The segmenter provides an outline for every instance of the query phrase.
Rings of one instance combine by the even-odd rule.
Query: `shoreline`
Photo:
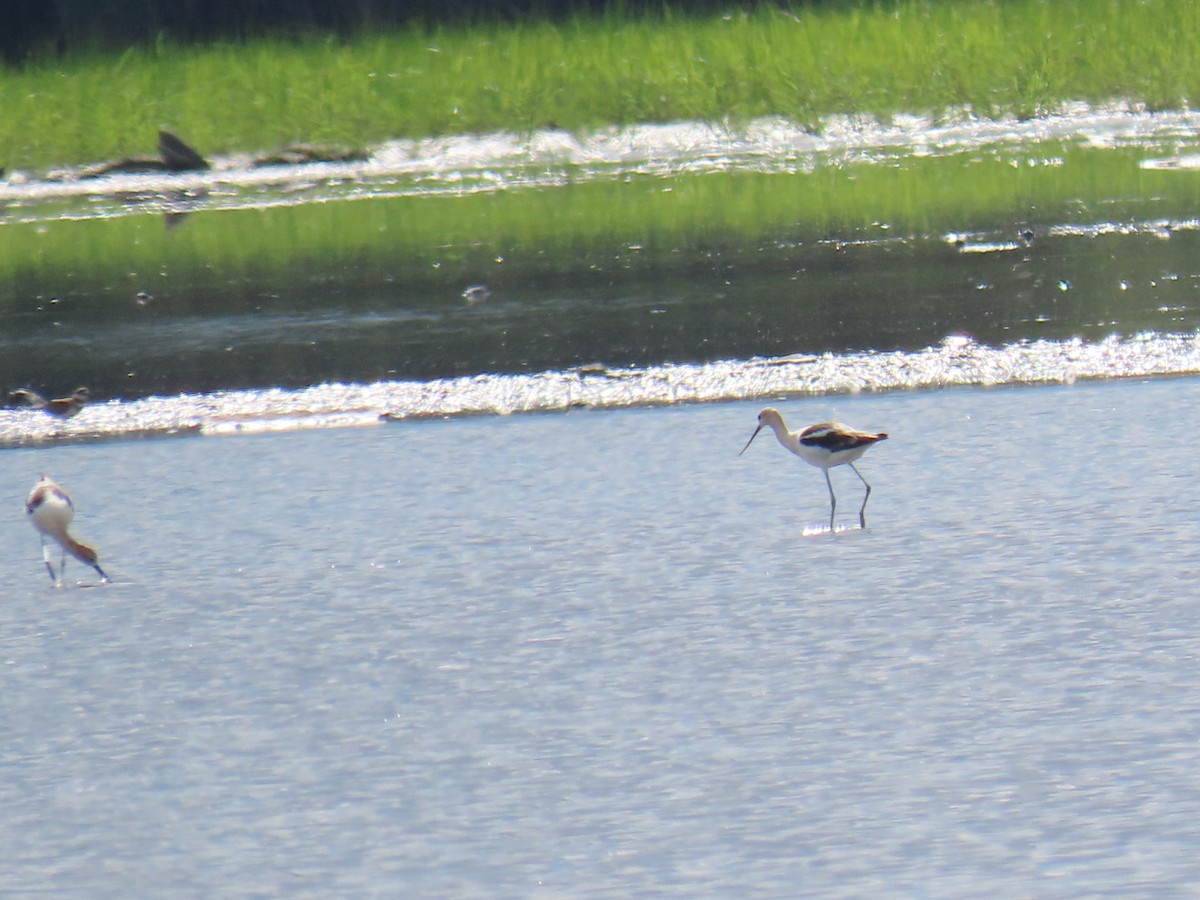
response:
[[[998,4],[903,0],[885,5],[850,3],[791,10],[771,7],[722,15],[605,15],[475,26],[415,28],[332,41],[315,34],[293,40],[266,38],[241,44],[174,44],[163,40],[113,55],[88,51],[0,70],[0,102],[8,114],[0,125],[1,166],[30,169],[137,155],[157,128],[167,128],[208,153],[271,150],[303,140],[321,144],[373,146],[381,141],[495,132],[532,133],[556,126],[570,132],[602,126],[671,121],[744,122],[777,115],[813,127],[832,113],[892,115],[970,108],[982,116],[1037,117],[1073,96],[1094,104],[1124,97],[1153,109],[1184,109],[1200,86],[1199,24],[1184,6],[1156,0],[1069,0],[1051,5],[1029,0]]]

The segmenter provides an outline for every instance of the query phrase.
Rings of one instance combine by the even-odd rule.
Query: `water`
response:
[[[1,186],[0,242],[14,252],[0,288],[0,386],[68,390],[87,382],[99,401],[66,423],[29,410],[0,410],[0,539],[9,551],[0,561],[0,884],[15,894],[234,896],[1057,896],[1197,893],[1198,628],[1191,423],[1200,356],[1191,180],[1194,116],[1080,109],[1036,123],[830,122],[818,137],[768,121],[738,134],[686,125],[579,136],[465,139],[383,147],[364,168],[244,173],[232,162],[207,175],[95,185],[22,181]],[[677,247],[626,246],[613,258],[523,248],[531,264],[451,243],[399,262],[356,251],[303,261],[284,252],[308,231],[394,234],[424,197],[546,191],[584,183],[639,184],[846,166],[847,177],[917,159],[991,158],[1001,146],[1023,160],[1037,140],[1103,147],[1164,192],[1114,190],[1040,204],[1029,219],[977,228],[948,214],[898,236],[886,225],[740,241],[704,232]],[[765,437],[738,458],[762,404],[778,405],[793,427],[831,417],[892,434],[859,464],[873,486],[866,528],[824,533],[829,504],[823,477]],[[67,588],[52,588],[20,503],[42,470],[74,492],[77,537],[96,545],[113,585],[69,562]],[[216,239],[239,215],[276,223],[280,258],[243,231],[249,260]],[[40,238],[81,235],[78,268],[42,265]],[[835,470],[841,526],[854,525],[862,489],[851,471]],[[491,266],[486,302],[463,298],[473,254]]]
[[[365,425],[392,418],[621,406],[969,384],[1033,383],[1199,371],[1195,201],[1200,187],[1190,169],[1195,115],[1079,107],[1035,122],[830,119],[818,136],[770,119],[737,131],[685,124],[578,135],[478,136],[377,148],[371,160],[342,169],[319,166],[248,170],[233,158],[206,174],[54,181],[13,178],[1,186],[0,389],[31,388],[58,397],[86,384],[99,402],[65,425],[29,411],[0,410],[0,446],[16,446],[140,435],[215,434]],[[880,204],[905,223],[817,220],[806,195],[828,189],[826,178],[878,187]],[[785,189],[806,205],[755,232],[757,210]],[[491,289],[483,303],[463,296],[477,282]],[[971,194],[962,208],[942,203],[943,194]],[[595,215],[602,223],[594,234],[577,221]],[[431,215],[436,226],[426,235],[417,226]],[[557,238],[547,219],[576,237]],[[679,226],[690,215],[713,224]],[[186,209],[170,207],[183,191]]]
[[[818,397],[777,403],[793,426],[830,417],[892,434],[858,465],[874,486],[866,531],[803,535],[826,522],[828,496],[820,473],[762,438],[738,458],[761,403],[741,402],[406,422],[375,428],[12,449],[0,455],[0,485],[14,514],[0,518],[6,600],[0,607],[0,881],[10,891],[117,897],[132,893],[459,896],[955,896],[1191,894],[1197,889],[1200,655],[1192,421],[1199,380],[1174,378],[1027,388],[955,389]],[[14,510],[42,468],[75,492],[78,536],[94,541],[115,584],[94,588],[81,566],[69,564],[70,588],[53,590],[41,566],[35,534]],[[854,523],[861,487],[846,469],[833,471],[846,524]]]
[[[1188,110],[1148,113],[1142,106],[1119,102],[1101,106],[1070,102],[1039,119],[981,118],[969,109],[937,117],[898,114],[885,123],[866,115],[836,115],[823,118],[816,129],[778,118],[755,119],[738,127],[686,122],[636,125],[577,134],[558,131],[455,136],[386,142],[363,161],[253,168],[245,155],[214,159],[212,170],[171,175],[149,174],[114,175],[102,180],[79,179],[78,172],[63,170],[47,181],[30,172],[13,173],[0,187],[0,201],[7,201],[6,217],[39,221],[38,203],[61,204],[56,215],[77,218],[128,214],[131,203],[140,211],[171,212],[301,204],[321,200],[439,193],[488,192],[515,187],[552,187],[587,178],[751,170],[796,173],[829,163],[896,161],[916,155],[927,157],[995,147],[1021,147],[1040,142],[1083,142],[1096,147],[1192,146],[1200,114]],[[1146,160],[1146,167],[1193,167],[1194,155],[1170,151],[1161,158]]]

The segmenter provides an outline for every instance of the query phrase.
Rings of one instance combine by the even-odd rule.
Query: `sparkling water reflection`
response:
[[[383,291],[359,305],[357,260],[277,307],[261,282],[226,289],[134,294],[114,309],[15,285],[0,339],[6,386],[26,386],[49,358],[64,391],[89,382],[100,400],[66,423],[18,410],[0,412],[0,480],[12,514],[1,517],[0,692],[0,882],[10,892],[122,897],[151,890],[178,895],[626,896],[630,894],[1036,896],[1124,895],[1144,885],[1183,896],[1200,890],[1198,646],[1193,400],[1199,368],[1194,223],[1180,217],[1090,215],[1025,233],[958,234],[958,223],[909,240],[824,241],[714,252],[682,281],[635,275],[500,286],[472,305],[457,282],[446,297]],[[873,487],[869,528],[828,534],[824,480],[782,452],[736,457],[765,397],[797,423],[835,418],[892,435],[863,465]],[[41,470],[74,492],[78,533],[97,546],[114,585],[52,590],[19,504]],[[1138,142],[1146,118],[1130,115],[1122,128],[1079,127],[1103,143]],[[236,440],[108,441],[106,437],[181,434],[239,436]],[[1190,141],[1192,113],[1171,119],[1156,139]],[[701,148],[684,166],[723,164]]]
[[[1124,894],[1134,885],[1183,895],[1197,889],[1200,657],[1192,430],[1194,378],[980,391],[959,389],[796,399],[781,406],[797,422],[836,418],[893,435],[862,466],[875,487],[868,530],[803,538],[828,510],[822,478],[783,452],[736,457],[760,404],[739,403],[422,422],[211,441],[110,442],[0,453],[0,479],[16,513],[3,518],[0,756],[0,878],[10,891],[126,896],[146,885],[183,895],[272,893],[539,896],[690,894],[853,896],[879,892],[947,896]],[[42,468],[75,493],[78,531],[96,543],[116,584],[87,591],[50,589],[18,502]]]
[[[66,422],[29,409],[0,411],[0,445],[51,444],[111,437],[244,434],[325,428],[374,426],[407,419],[480,414],[500,415],[582,408],[611,408],[742,399],[966,386],[994,386],[1142,376],[1164,376],[1200,372],[1200,336],[1144,334],[1127,340],[1114,338],[1099,343],[1038,341],[994,349],[959,335],[918,353],[895,352],[789,357],[630,369],[589,368],[513,376],[487,375],[420,382],[383,382],[367,385],[324,385],[293,391],[278,388],[95,404]]]
[[[275,210],[259,179],[299,178],[299,172],[249,172],[232,159],[200,178],[216,179],[181,229],[166,229],[112,179],[55,183],[10,178],[0,237],[9,266],[0,282],[0,387],[60,395],[84,383],[102,401],[76,433],[27,416],[0,418],[0,443],[118,434],[359,424],[384,411],[398,417],[737,398],[784,393],[1050,380],[1193,371],[1187,344],[1199,329],[1193,179],[1186,170],[1151,176],[1162,189],[1148,194],[1136,180],[1024,209],[1025,181],[1003,181],[1016,200],[980,204],[1002,218],[975,232],[960,208],[893,202],[907,228],[786,218],[759,234],[733,213],[712,229],[677,228],[679,216],[706,219],[744,195],[765,200],[815,166],[849,184],[881,170],[897,174],[889,193],[904,198],[904,185],[940,183],[1008,153],[1048,170],[1133,172],[1147,157],[1183,159],[1196,115],[1079,107],[1036,121],[829,120],[818,136],[778,121],[754,122],[737,131],[685,124],[588,135],[485,136],[382,149],[344,192],[334,176],[325,189],[289,195],[289,206]],[[448,206],[432,191],[403,199],[371,193],[383,161],[429,179],[469,170],[491,179],[487,205]],[[529,217],[570,224],[603,206],[601,250],[566,240],[490,232],[487,221],[512,196],[544,198],[503,223],[519,231]],[[706,207],[636,201],[640,225],[627,235],[618,225],[631,197],[677,197],[692,191]],[[436,231],[416,233],[401,260],[390,241],[437,201]],[[570,174],[569,186],[522,191],[521,168]],[[944,341],[966,335],[979,346],[960,361],[945,358]],[[1032,159],[1038,142],[1058,142],[1054,161]],[[974,177],[954,184],[987,195],[989,179]],[[142,196],[179,188],[169,180],[142,185]],[[238,193],[252,209],[232,212],[223,205]],[[86,208],[75,212],[47,202],[57,195]],[[1160,341],[1148,351],[1133,334]],[[302,236],[300,256],[287,251]]]

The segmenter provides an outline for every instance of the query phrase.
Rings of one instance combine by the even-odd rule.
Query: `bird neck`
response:
[[[786,448],[793,452],[798,452],[799,448],[799,440],[798,435],[789,432],[786,427],[781,421],[774,420],[769,423],[779,443]]]

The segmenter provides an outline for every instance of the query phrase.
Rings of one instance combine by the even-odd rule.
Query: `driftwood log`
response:
[[[315,144],[297,143],[288,146],[279,151],[259,156],[254,159],[253,166],[258,167],[281,165],[297,165],[321,162],[354,162],[363,161],[369,158],[369,153],[362,149]]]
[[[158,134],[158,157],[149,157],[135,156],[100,164],[84,170],[79,174],[80,178],[92,178],[119,173],[176,172],[208,170],[209,164],[202,156],[176,136],[168,131],[160,130]]]
[[[209,161],[171,132],[159,130],[157,147],[160,156],[131,156],[89,167],[78,173],[77,177],[84,179],[114,174],[202,171],[210,168]],[[369,152],[363,149],[332,145],[296,143],[277,151],[253,158],[252,165],[256,167],[283,165],[298,165],[321,162],[359,162],[370,158]]]

